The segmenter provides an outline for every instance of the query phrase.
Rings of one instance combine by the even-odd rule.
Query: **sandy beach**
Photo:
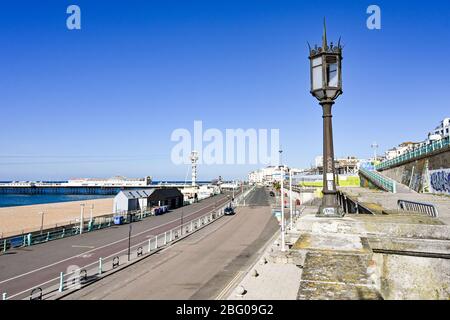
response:
[[[80,218],[80,204],[84,203],[86,205],[84,211],[84,218],[88,219],[90,215],[90,208],[92,204],[94,205],[93,216],[98,216],[112,213],[113,203],[113,198],[101,199],[79,201],[54,203],[25,206],[10,207],[0,208],[0,237],[5,237],[16,234],[26,233],[32,231],[40,230],[41,224],[41,216],[40,212],[44,212],[44,229],[68,223]]]

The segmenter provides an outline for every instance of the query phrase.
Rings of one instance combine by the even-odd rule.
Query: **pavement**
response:
[[[103,258],[124,250],[128,249],[128,239],[129,225],[121,225],[82,234],[78,236],[69,237],[33,246],[10,250],[0,256],[0,293],[6,293],[11,298],[24,298],[35,287],[53,279],[57,279],[60,273],[76,266],[82,267],[97,262],[101,256]],[[227,195],[223,194],[209,198],[197,203],[174,210],[164,215],[151,217],[132,224],[131,246],[135,245],[180,225],[181,216],[184,223],[204,215],[225,204],[229,201]]]
[[[279,228],[276,220],[271,214],[267,192],[264,188],[258,188],[246,198],[246,206],[238,207],[234,216],[225,216],[177,243],[131,266],[126,269],[94,283],[65,297],[65,299],[84,299],[89,300],[110,299],[221,299],[227,294],[233,283],[243,275],[259,256],[266,243],[272,238]]]

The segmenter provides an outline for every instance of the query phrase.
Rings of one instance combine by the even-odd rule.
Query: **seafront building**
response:
[[[174,209],[183,206],[183,195],[178,188],[162,188],[158,189],[150,189],[128,190],[124,190],[120,192],[115,196],[113,204],[113,213],[119,213],[140,210],[147,210],[156,206],[168,206],[169,209]]]
[[[437,127],[433,130],[429,132],[427,138],[420,142],[404,142],[400,144],[396,147],[391,148],[385,152],[385,160],[391,160],[397,157],[399,157],[409,152],[425,146],[437,141],[450,137],[450,118],[448,117],[443,119]]]
[[[304,170],[295,168],[290,168],[286,166],[268,166],[268,167],[253,171],[248,174],[248,179],[250,184],[259,184],[269,186],[273,184],[282,180],[282,171],[283,167],[286,176],[290,170],[293,176],[304,172]]]

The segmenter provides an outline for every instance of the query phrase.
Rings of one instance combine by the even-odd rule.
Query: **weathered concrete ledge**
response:
[[[258,270],[258,276],[247,275],[241,283],[248,291],[238,299],[337,299],[341,300],[364,299],[450,299],[450,227],[441,220],[419,214],[399,213],[375,215],[365,215],[349,214],[341,219],[316,218],[317,206],[306,207],[300,218],[296,221],[294,229],[289,231],[286,238],[290,248],[288,252],[280,252],[280,239],[268,248],[261,262],[254,267]],[[236,299],[236,295],[231,295],[228,299]]]

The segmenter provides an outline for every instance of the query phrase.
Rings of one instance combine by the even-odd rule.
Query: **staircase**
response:
[[[377,171],[371,171],[361,168],[360,173],[375,185],[384,190],[393,193],[405,194],[406,193],[418,193],[407,186],[400,183],[388,177],[382,173]]]

